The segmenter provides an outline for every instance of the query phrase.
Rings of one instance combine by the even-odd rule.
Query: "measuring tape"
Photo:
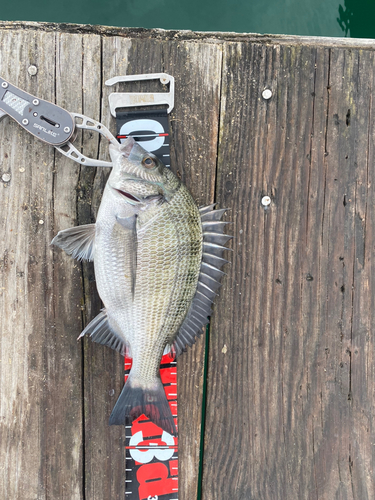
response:
[[[150,421],[145,415],[141,415],[130,425],[125,425],[126,443],[126,477],[125,496],[126,500],[178,500],[178,436],[173,436]],[[117,139],[121,142],[131,135],[146,150],[153,153],[163,162],[165,166],[170,167],[170,146],[168,113],[173,109],[174,101],[174,79],[169,74],[131,75],[116,77],[106,81],[106,85],[110,86],[120,82],[128,82],[159,79],[162,84],[169,85],[169,92],[157,93],[110,93],[109,100],[111,113],[116,119]],[[177,430],[177,366],[174,354],[163,354],[160,367],[160,375]],[[125,383],[129,375],[133,359],[125,355]],[[128,110],[128,108],[148,107],[161,104],[168,105],[167,109]]]
[[[125,499],[130,500],[178,500],[178,438],[164,431],[142,414],[132,425],[126,426],[126,488]],[[177,429],[177,370],[176,361],[169,353],[162,357],[160,369],[160,375]],[[129,374],[132,362],[131,358],[125,357],[125,381]]]

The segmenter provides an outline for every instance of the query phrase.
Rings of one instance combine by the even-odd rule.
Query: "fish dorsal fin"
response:
[[[174,342],[173,347],[176,352],[176,357],[186,350],[186,346],[192,346],[195,342],[197,337],[203,333],[202,328],[210,322],[208,318],[212,312],[211,307],[217,291],[221,284],[221,278],[225,273],[220,269],[227,261],[222,258],[223,252],[229,249],[223,245],[233,237],[222,233],[226,223],[220,220],[227,209],[214,210],[214,205],[199,208],[202,222],[203,236],[203,254],[196,292],[184,321],[181,326]]]
[[[58,232],[50,244],[60,247],[69,255],[79,260],[85,260],[94,261],[94,249],[96,224],[88,224],[66,229]]]
[[[119,352],[124,356],[126,348],[126,344],[114,331],[111,327],[109,323],[109,319],[107,314],[106,309],[102,309],[100,313],[89,323],[79,336],[77,340],[88,334],[93,341],[102,345],[105,345]]]

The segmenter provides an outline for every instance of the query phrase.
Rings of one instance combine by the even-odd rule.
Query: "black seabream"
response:
[[[122,425],[144,414],[168,433],[175,434],[176,429],[159,375],[160,360],[165,349],[170,346],[179,354],[196,340],[211,313],[211,307],[223,274],[221,268],[227,261],[223,259],[224,245],[231,237],[223,233],[226,222],[220,220],[226,210],[214,210],[214,205],[198,208],[189,192],[179,179],[153,155],[145,150],[130,137],[122,144],[109,146],[113,167],[104,191],[96,223],[72,228],[60,231],[52,242],[77,259],[93,260],[98,291],[105,307],[80,335],[89,334],[93,341],[109,346],[124,355],[126,347],[133,360],[131,371],[110,417],[109,423]]]

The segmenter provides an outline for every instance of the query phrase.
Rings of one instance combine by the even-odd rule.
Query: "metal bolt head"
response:
[[[11,175],[8,173],[4,173],[2,176],[3,183],[4,182],[9,182],[11,179]]]
[[[264,207],[265,207],[269,206],[271,202],[271,198],[270,197],[266,195],[267,196],[263,196],[261,202]]]
[[[69,127],[65,127],[64,130],[65,133],[70,133],[70,128]]]
[[[29,122],[26,118],[22,120],[22,124],[24,125],[28,125]]]
[[[270,99],[272,96],[272,91],[269,89],[264,89],[262,93],[262,97],[266,100]]]
[[[32,102],[35,106],[39,105],[39,100],[38,99],[34,99]]]
[[[3,81],[1,85],[3,88],[7,88],[8,87],[8,83],[4,81],[4,83]]]
[[[28,69],[28,72],[30,76],[35,76],[37,74],[38,70],[36,66],[34,65],[30,65]]]

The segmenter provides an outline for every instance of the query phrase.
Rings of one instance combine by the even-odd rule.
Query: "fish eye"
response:
[[[142,161],[143,166],[149,169],[155,167],[156,163],[150,156],[146,156]]]

